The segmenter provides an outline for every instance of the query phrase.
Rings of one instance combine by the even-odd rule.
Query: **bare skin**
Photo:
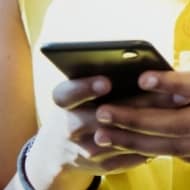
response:
[[[157,95],[153,94],[146,97],[141,97],[119,105],[110,103],[111,104],[99,106],[96,111],[96,119],[103,125],[97,125],[94,138],[95,143],[101,147],[108,148],[112,148],[125,151],[129,149],[134,151],[139,157],[139,154],[143,156],[168,155],[178,156],[184,159],[188,158],[190,153],[189,144],[189,109],[188,105],[189,101],[188,84],[189,73],[167,72],[161,72],[159,73],[151,72],[149,73],[145,73],[139,80],[139,85],[143,89],[158,93]],[[94,78],[82,79],[71,82],[74,84],[72,89],[67,89],[62,88],[64,85],[58,87],[60,94],[69,94],[75,101],[76,97],[72,94],[79,91],[80,88],[80,95],[76,94],[81,100],[99,96],[92,90]],[[158,84],[151,88],[146,86],[145,78],[149,75],[155,74],[158,78]],[[67,96],[55,96],[55,101],[61,106],[67,107],[66,102],[71,101],[62,97],[69,97]],[[110,85],[109,81],[104,79],[105,85],[101,92],[108,92],[109,86]],[[82,108],[77,111],[73,111],[77,114],[82,111]],[[92,132],[90,128],[85,129]],[[90,85],[89,80],[92,80]],[[92,104],[87,105],[92,107]],[[109,164],[110,167],[113,164]]]
[[[164,138],[145,134],[140,131],[131,131],[130,128],[122,129],[124,128],[117,128],[114,118],[118,119],[118,123],[122,123],[122,119],[126,117],[127,112],[126,107],[130,110],[138,110],[142,109],[142,115],[145,108],[146,109],[151,109],[154,105],[157,109],[168,108],[176,109],[187,103],[185,102],[174,102],[172,94],[155,93],[151,93],[148,95],[142,96],[129,101],[121,101],[117,104],[103,105],[98,108],[97,106],[93,104],[93,100],[110,92],[111,88],[111,82],[106,78],[102,76],[95,76],[97,77],[92,77],[69,81],[64,82],[55,89],[54,96],[55,102],[60,106],[68,110],[68,118],[73,115],[79,118],[82,122],[82,124],[70,125],[71,133],[71,139],[89,151],[90,151],[92,159],[100,156],[99,163],[107,171],[125,167],[123,166],[130,167],[131,163],[130,159],[138,163],[140,163],[148,158],[160,153],[165,144]],[[149,142],[157,139],[157,146],[161,149],[159,153],[152,149],[152,152],[147,152],[137,147]],[[106,154],[108,152],[116,152],[114,157],[102,157],[102,154]],[[112,114],[112,118],[108,118],[107,109]],[[124,146],[120,143],[128,140],[130,142]],[[129,150],[135,151],[132,154],[127,154]],[[134,144],[138,146],[134,148],[132,144]],[[120,167],[117,163],[122,163]],[[86,104],[83,100],[87,100]],[[161,143],[163,146],[159,147]],[[72,116],[70,120],[72,122]],[[170,146],[168,152],[170,151]],[[138,117],[139,119],[139,112]]]
[[[94,104],[92,99],[95,99],[104,95],[110,92],[111,88],[111,84],[109,80],[102,76],[95,77],[91,77],[83,79],[72,81],[66,81],[61,84],[55,89],[54,94],[54,99],[57,104],[67,110],[67,115],[69,123],[70,134],[71,134],[70,140],[76,143],[85,149],[90,153],[90,159],[85,161],[84,158],[79,158],[78,163],[81,167],[92,170],[94,169],[94,174],[104,174],[108,172],[117,172],[117,170],[125,169],[133,166],[143,162],[147,159],[147,157],[134,154],[128,155],[126,151],[119,151],[113,147],[111,148],[103,147],[107,145],[97,146],[94,140],[94,135],[97,129],[104,127],[104,124],[99,123],[96,118],[96,110],[97,106]],[[73,119],[80,118],[80,122],[73,122]],[[123,162],[116,162],[121,159]]]
[[[165,107],[165,109],[153,105],[146,107],[138,107],[110,105],[102,105],[97,111],[97,119],[101,122],[106,123],[108,127],[101,128],[95,135],[95,140],[98,145],[101,141],[100,137],[104,136],[112,145],[116,145],[123,148],[129,148],[141,153],[144,155],[173,155],[188,160],[190,155],[190,124],[189,115],[190,111],[189,104],[190,97],[189,84],[190,72],[147,72],[140,77],[139,82],[140,87],[145,90],[162,93],[171,97],[169,101],[172,101],[181,106],[177,107]],[[109,128],[110,124],[115,125],[115,128]],[[123,133],[126,129],[128,130],[124,133]],[[105,118],[101,117],[105,115]]]
[[[143,155],[162,154],[170,154],[182,157],[186,156],[188,161],[189,148],[189,141],[187,136],[189,132],[188,117],[189,111],[188,107],[176,109],[179,105],[172,102],[171,94],[180,94],[188,99],[189,95],[187,82],[190,75],[183,73],[179,77],[178,73],[160,74],[160,80],[163,79],[159,88],[145,88],[150,91],[161,92],[167,95],[166,97],[162,95],[162,100],[166,100],[167,105],[170,109],[164,110],[160,110],[160,105],[152,99],[151,104],[146,101],[139,100],[140,107],[136,100],[134,107],[130,103],[118,109],[118,105],[107,105],[102,107],[97,110],[93,108],[94,113],[97,111],[97,118],[100,122],[91,130],[96,133],[94,137],[93,146],[90,148],[91,142],[87,141],[76,141],[76,137],[73,141],[77,142],[88,149],[94,155],[98,152],[103,152],[108,150],[115,151],[118,145],[122,149],[118,155],[126,149],[124,148],[130,148],[137,151],[137,154],[131,155],[123,155],[120,157],[113,157],[99,162],[98,166],[102,167],[109,171],[110,170],[125,167],[130,167],[143,162],[147,157]],[[18,153],[25,141],[31,136],[36,133],[37,127],[33,88],[32,69],[30,51],[26,37],[23,28],[16,0],[0,0],[1,17],[0,22],[2,26],[0,36],[1,44],[0,59],[0,84],[1,88],[0,95],[1,99],[0,104],[1,109],[0,114],[1,125],[0,128],[0,153],[1,151],[0,162],[1,167],[0,174],[0,189],[3,189],[15,172],[16,160]],[[139,123],[133,127],[158,134],[147,136],[139,131],[138,133],[128,130],[118,129],[112,119],[109,124],[104,122],[98,117],[98,111],[111,111],[112,118],[120,124],[128,126],[128,121],[125,121],[126,113],[132,113],[129,119]],[[64,93],[76,92],[77,85],[72,90],[66,89],[61,94],[64,100],[55,98],[57,103],[66,108],[81,100],[97,95],[94,91],[81,91],[81,94],[73,94],[73,98],[69,100],[65,100]],[[159,126],[155,121],[148,126],[150,112],[152,117],[162,122]],[[86,106],[81,106],[75,109],[69,109],[68,113],[78,114],[76,109],[81,109],[85,110]],[[80,132],[77,130],[72,132],[77,137],[83,137]],[[101,92],[98,96],[110,93],[108,88],[107,91]],[[167,122],[165,113],[170,119],[170,127]],[[122,165],[114,165],[114,162],[119,160]],[[68,189],[72,189],[69,183],[69,176],[66,181],[68,182]],[[147,140],[153,144],[147,147],[146,145]],[[175,111],[177,117],[171,117]],[[170,135],[178,136],[177,140]],[[105,139],[112,142],[106,144]],[[138,143],[134,144],[134,137]],[[141,87],[145,89],[141,82],[140,83]],[[180,105],[186,105],[188,101]],[[119,134],[123,138],[117,138]],[[146,121],[140,120],[145,117]],[[84,80],[82,84],[87,85]],[[146,104],[147,108],[141,106]],[[165,133],[169,136],[163,137]],[[183,125],[181,127],[181,121],[183,121]],[[181,129],[179,135],[179,125]],[[96,119],[94,114],[93,121]],[[139,120],[139,114],[142,114]],[[91,180],[85,183],[89,184]],[[180,122],[177,123],[178,117]],[[161,114],[159,118],[158,112]],[[103,144],[100,140],[104,140]],[[80,171],[77,175],[80,176]],[[83,128],[88,125],[84,125]]]
[[[1,14],[0,23],[1,27],[0,38],[0,84],[1,88],[0,93],[0,145],[0,190],[4,187],[12,177],[16,171],[16,161],[18,153],[23,145],[27,139],[35,133],[37,128],[36,115],[34,104],[33,86],[32,71],[32,67],[30,53],[29,48],[22,24],[17,3],[17,0],[5,0],[7,1],[0,0],[0,10]]]
[[[0,65],[1,78],[0,82],[1,88],[0,94],[1,96],[0,105],[1,109],[0,116],[1,123],[0,130],[1,130],[0,137],[0,153],[1,151],[0,162],[1,168],[5,168],[0,170],[0,189],[2,189],[6,186],[8,182],[13,176],[16,171],[16,164],[17,156],[21,148],[26,141],[37,132],[37,123],[34,99],[32,68],[30,50],[26,36],[23,27],[20,16],[18,5],[16,0],[12,1],[8,0],[6,1],[0,1],[1,17],[0,22],[3,27],[2,27],[0,35],[1,45],[0,58],[1,56]],[[130,156],[129,165],[131,166],[138,164],[145,160],[144,156],[135,157],[134,161]],[[72,187],[68,177],[66,177],[67,181],[66,181],[68,189],[76,188]],[[83,184],[89,185],[91,181],[91,177]],[[83,171],[76,171],[76,175],[81,176],[81,172],[84,173]],[[79,181],[83,180],[78,177]],[[11,189],[15,189],[12,185]],[[97,146],[94,143],[93,147]],[[125,167],[126,163],[123,164]],[[115,169],[117,166],[114,166]]]
[[[25,34],[19,11],[17,0],[5,0],[7,1],[0,0],[0,5],[1,15],[0,22],[1,26],[0,39],[1,43],[0,44],[0,84],[1,88],[0,93],[0,147],[0,189],[3,189],[9,182],[16,172],[16,163],[17,157],[24,143],[32,136],[36,134],[37,130],[37,122],[34,99],[34,95],[32,71],[32,64],[29,45]],[[84,175],[83,179],[78,177],[79,181],[84,180],[83,186],[88,186],[91,181],[91,177],[86,180],[86,176]],[[71,180],[67,175],[66,187],[70,190],[72,178]],[[81,176],[81,171],[71,172],[77,176]],[[12,190],[16,188],[12,182],[9,187]],[[80,183],[76,183],[79,188]],[[76,189],[76,187],[72,189]]]
[[[2,28],[1,27],[0,38],[1,41],[0,46],[0,58],[1,56],[0,65],[1,78],[0,83],[1,88],[0,95],[0,108],[1,106],[0,117],[1,122],[0,129],[1,133],[0,134],[0,165],[2,169],[0,171],[0,189],[3,189],[14,175],[16,171],[16,164],[17,156],[21,148],[26,141],[37,132],[37,122],[34,99],[33,83],[32,68],[32,64],[29,45],[24,31],[19,11],[18,5],[16,0],[9,0],[5,1],[1,0],[0,3],[1,16],[0,21]],[[132,165],[141,163],[141,161],[145,158],[141,155],[139,160],[130,161]],[[67,185],[68,189],[75,189],[75,187],[71,188],[71,184],[67,176]],[[89,178],[84,184],[89,185],[91,178]],[[76,176],[82,176],[80,172],[76,171]],[[79,181],[83,180],[78,177]],[[15,189],[12,185],[11,189]]]

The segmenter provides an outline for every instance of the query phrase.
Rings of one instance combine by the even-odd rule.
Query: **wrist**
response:
[[[39,145],[41,143],[36,143],[34,144],[34,139],[35,141],[37,140],[33,138],[27,142],[24,146],[20,153],[18,159],[17,166],[18,178],[16,175],[14,182],[14,186],[16,190],[18,189],[21,190],[20,186],[22,186],[22,190],[35,190],[33,189],[41,190],[50,189],[56,185],[57,185],[57,181],[59,181],[59,175],[57,174],[61,173],[61,178],[60,178],[62,183],[61,183],[64,188],[64,189],[68,189],[70,190],[75,189],[78,185],[76,187],[76,183],[74,185],[75,188],[72,188],[73,186],[73,176],[76,176],[76,182],[78,181],[78,184],[80,184],[82,179],[83,182],[84,180],[83,186],[90,183],[93,178],[93,176],[88,174],[86,171],[82,171],[77,168],[74,167],[65,163],[64,168],[62,171],[62,166],[60,163],[60,169],[55,167],[58,166],[58,165],[55,159],[54,160],[52,164],[45,161],[45,159],[43,163],[39,160],[39,156],[36,154],[32,154],[33,150],[35,153],[36,147],[33,145]],[[56,189],[58,188],[54,188],[52,189]],[[20,180],[15,180],[18,179]]]
[[[32,162],[29,162],[30,158],[31,157],[28,157],[29,153],[34,141],[34,137],[24,146],[19,156],[17,166],[18,175],[15,178],[14,183],[14,187],[12,184],[10,188],[6,190],[12,189],[17,190],[17,189],[22,190],[32,190],[36,189],[40,190],[45,189],[62,189],[75,190],[76,188],[82,190],[86,189],[91,190],[96,190],[100,182],[100,178],[90,175],[88,171],[79,169],[78,167],[74,167],[70,165],[65,165],[63,170],[61,171],[59,175],[55,177],[52,184],[50,182],[46,183],[43,181],[42,183],[40,176],[41,176],[39,172],[40,172],[39,168],[37,169],[36,170],[37,166],[33,165],[34,166],[28,169],[34,168],[34,170],[26,170],[26,164],[27,162],[29,166],[32,166]],[[75,183],[73,183],[73,179],[75,179]],[[32,177],[37,176],[37,179]],[[43,169],[44,174],[45,176],[45,173]],[[28,162],[25,161],[28,160]]]
[[[75,158],[71,157],[74,155],[71,155],[67,152],[65,150],[62,146],[62,148],[58,147],[58,144],[61,143],[58,138],[56,140],[49,137],[51,136],[47,134],[45,129],[41,129],[37,136],[33,145],[30,151],[27,155],[27,158],[25,163],[25,167],[26,171],[29,181],[31,181],[35,189],[41,190],[48,189],[54,181],[57,175],[61,172],[62,168],[65,164],[72,163]]]
[[[29,181],[31,182],[35,189],[41,190],[42,189],[48,189],[62,170],[63,166],[68,165],[75,165],[76,167],[75,161],[80,153],[84,158],[89,156],[87,152],[78,145],[73,143],[68,139],[69,135],[65,114],[63,110],[56,107],[51,116],[45,124],[39,131],[35,139],[35,141],[30,151],[27,155],[25,166],[26,171]]]
[[[49,119],[45,126],[40,129],[37,135],[34,143],[27,157],[26,162],[26,171],[29,179],[32,183],[35,188],[39,190],[42,189],[47,189],[54,181],[56,177],[62,170],[63,166],[70,164],[76,166],[75,161],[80,153],[83,157],[87,157],[88,153],[77,145],[69,141],[68,137],[67,124],[65,118],[65,114],[62,109],[57,111],[55,111]]]

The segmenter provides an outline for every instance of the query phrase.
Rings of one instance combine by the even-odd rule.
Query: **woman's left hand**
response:
[[[139,85],[142,89],[163,94],[158,96],[158,101],[154,98],[152,102],[150,97],[147,101],[139,101],[138,99],[137,106],[132,106],[104,105],[100,106],[97,112],[97,119],[107,125],[108,127],[101,128],[96,132],[95,137],[96,143],[101,145],[102,141],[106,140],[111,142],[112,146],[122,149],[131,149],[144,155],[175,155],[187,160],[190,155],[190,107],[188,104],[190,101],[190,73],[186,72],[182,73],[173,71],[165,72],[147,72],[141,75],[139,79]],[[110,124],[114,124],[115,128],[110,128]],[[133,101],[131,105],[135,105]]]

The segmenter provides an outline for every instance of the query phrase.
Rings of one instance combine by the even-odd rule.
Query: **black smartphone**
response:
[[[107,102],[112,101],[126,99],[145,93],[138,85],[138,79],[139,75],[145,71],[150,70],[172,70],[172,68],[156,49],[154,48],[152,44],[146,41],[136,40],[131,40],[129,41],[99,42],[82,42],[60,43],[52,43],[44,45],[41,49],[44,55],[46,55],[63,73],[67,75],[69,79],[73,79],[92,76],[101,75],[107,76],[112,82],[112,91],[107,95],[96,100],[97,103]]]

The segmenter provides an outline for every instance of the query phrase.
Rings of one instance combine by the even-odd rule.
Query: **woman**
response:
[[[126,169],[127,168],[144,162],[153,155],[162,154],[178,155],[179,157],[188,156],[188,150],[187,146],[181,146],[188,143],[188,139],[183,138],[188,131],[187,123],[183,125],[179,135],[178,132],[179,123],[171,129],[167,124],[168,120],[164,120],[166,112],[162,113],[158,119],[155,115],[160,112],[156,107],[165,107],[170,108],[185,105],[189,102],[188,97],[187,79],[190,75],[172,72],[166,73],[151,73],[144,75],[139,80],[139,85],[144,89],[159,92],[164,92],[164,95],[159,95],[162,99],[157,99],[158,96],[154,96],[152,103],[150,98],[132,102],[129,104],[144,108],[139,108],[137,113],[135,108],[130,109],[110,106],[102,107],[97,110],[89,110],[97,113],[95,114],[100,123],[97,123],[94,132],[94,141],[85,141],[81,138],[79,142],[72,139],[75,144],[68,144],[73,147],[72,155],[68,152],[67,154],[75,157],[68,161],[75,161],[76,156],[78,149],[75,153],[75,145],[76,141],[83,149],[79,151],[83,156],[81,159],[77,159],[77,164],[84,170],[76,170],[76,167],[64,166],[62,173],[59,167],[66,163],[62,160],[58,162],[48,154],[48,161],[46,166],[51,162],[51,168],[55,168],[55,163],[58,163],[58,168],[50,174],[49,170],[42,171],[43,178],[41,178],[39,167],[43,162],[42,155],[44,146],[54,145],[52,149],[58,148],[53,141],[48,145],[48,141],[54,130],[58,140],[66,138],[59,135],[61,129],[51,129],[55,124],[50,124],[39,133],[30,152],[26,162],[26,172],[30,181],[36,189],[52,188],[53,189],[87,189],[93,179],[93,175],[108,173],[115,171],[114,175],[108,175],[103,179],[99,189],[182,189],[188,189],[189,185],[188,176],[189,166],[178,160],[168,159],[155,159],[150,163],[146,163],[134,168]],[[9,112],[9,117],[5,114],[6,117],[2,117],[2,122],[3,130],[3,134],[7,135],[3,142],[7,139],[6,145],[3,145],[2,149],[11,144],[9,140],[14,138],[18,145],[11,148],[18,150],[25,139],[34,134],[36,124],[34,106],[32,99],[32,85],[31,68],[25,63],[29,61],[29,52],[21,25],[16,25],[12,22],[6,22],[2,40],[7,40],[3,44],[2,51],[3,63],[8,62],[13,65],[14,70],[12,75],[3,75],[4,82],[9,81],[5,78],[16,77],[12,80],[16,81],[11,88],[6,82],[1,88],[12,90],[2,95],[2,104],[6,101],[6,106],[1,106],[5,109],[2,113]],[[61,106],[66,108],[82,99],[92,97],[98,97],[110,92],[111,86],[110,81],[103,77],[94,77],[92,78],[74,81],[64,83],[55,90],[54,97],[56,102]],[[42,5],[35,1],[27,3],[23,1],[20,6],[24,5],[28,15],[28,23],[31,27],[30,32],[32,32],[30,39],[31,43],[35,41],[40,23],[43,10],[47,7],[48,2],[41,1]],[[107,123],[120,123],[128,126],[130,121],[137,129],[137,133],[129,132],[118,129],[99,128],[101,124],[102,120]],[[3,12],[5,18],[10,19],[14,16],[19,21],[18,9],[15,2],[6,1],[6,3],[1,3],[12,13],[9,17],[8,11]],[[93,156],[98,152],[105,156],[108,152],[113,154],[107,156],[107,160],[96,162],[90,159],[84,150],[88,150]],[[69,118],[76,115],[80,117],[81,111],[90,117],[88,108],[82,106],[78,109],[68,110]],[[123,148],[130,148],[136,151],[132,154],[121,154],[120,149],[116,151],[112,145],[118,145]],[[164,122],[157,126],[149,123],[156,123],[155,120],[143,120],[150,113],[157,119]],[[23,76],[23,71],[21,79],[16,71],[20,72],[21,62],[25,68],[26,73],[31,73],[28,80],[29,75]],[[3,151],[2,162],[3,164],[3,158],[16,158],[11,155],[6,155],[11,153],[15,155],[14,150],[7,151]],[[33,12],[31,8],[40,8],[40,14],[36,17],[39,22],[34,22]],[[178,144],[176,140],[171,139],[171,134],[176,135],[185,140]],[[148,135],[142,134],[142,130],[144,130],[156,133],[156,135]],[[187,116],[188,110],[183,110],[184,120],[188,123]],[[13,29],[16,33],[16,39],[10,40]],[[11,139],[10,134],[13,134],[13,130],[6,126],[15,126],[14,136]],[[173,113],[173,110],[167,110],[168,117]],[[58,150],[64,150],[64,154],[67,147],[61,146]],[[145,108],[155,106],[154,110],[145,110]],[[88,165],[94,170],[89,173],[87,169]],[[2,66],[5,73],[8,64]],[[23,97],[26,103],[21,109],[19,105],[23,105]],[[69,131],[72,136],[76,129]],[[14,57],[14,61],[6,58],[8,57]],[[10,119],[10,114],[14,112],[13,118]],[[59,113],[55,112],[55,118],[57,118]],[[57,178],[54,178],[60,171],[61,173]],[[22,131],[23,138],[20,137],[20,131]],[[43,132],[49,138],[44,138]],[[170,121],[176,123],[172,117]],[[51,153],[51,146],[47,151]],[[14,123],[9,123],[6,121],[14,121]],[[19,108],[19,113],[14,111]],[[127,114],[129,121],[125,119]],[[40,153],[36,150],[40,147]],[[22,88],[18,89],[23,82]],[[161,105],[156,102],[160,100]],[[173,88],[177,84],[178,88]],[[23,88],[24,87],[30,87],[30,89]],[[81,137],[80,132],[77,137]],[[94,142],[99,146],[94,146]],[[55,121],[52,115],[52,121]],[[164,139],[163,134],[167,136]],[[127,139],[133,139],[128,142]],[[14,102],[13,99],[13,91],[14,93]],[[75,183],[72,182],[74,177]],[[178,94],[174,96],[170,94]],[[24,83],[27,80],[28,84]],[[24,118],[25,123],[21,117]],[[140,142],[135,144],[133,142]],[[71,143],[66,141],[62,142]],[[26,130],[25,126],[28,126]]]

